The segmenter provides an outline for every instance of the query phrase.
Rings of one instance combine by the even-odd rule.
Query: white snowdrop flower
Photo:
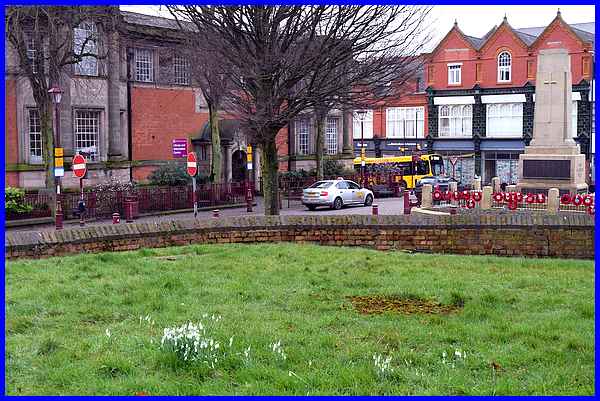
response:
[[[461,357],[461,353],[460,350],[457,349],[457,351],[456,349],[454,355],[460,358]]]
[[[447,354],[446,351],[443,351],[442,355],[444,359],[445,357],[446,359]]]
[[[107,328],[105,331],[106,336],[110,338],[111,337],[111,333],[109,329]]]
[[[309,367],[312,366],[312,359],[311,361],[310,359],[308,363]]]

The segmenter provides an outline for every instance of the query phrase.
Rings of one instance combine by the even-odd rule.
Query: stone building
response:
[[[60,108],[61,144],[65,151],[65,158],[68,162],[76,152],[85,153],[90,161],[89,168],[89,180],[96,183],[112,176],[127,180],[129,175],[128,150],[129,146],[125,70],[119,61],[122,55],[119,46],[119,36],[115,33],[108,34],[92,21],[85,21],[74,31],[74,40],[87,35],[97,35],[98,40],[93,49],[98,54],[107,54],[106,58],[88,58],[77,64],[71,65],[61,78],[63,92]],[[15,50],[5,38],[5,140],[6,152],[5,171],[6,185],[32,188],[44,186],[45,178],[42,155],[42,140],[40,119],[28,78],[20,71],[18,58]],[[70,174],[64,174],[63,183],[67,186],[78,186],[78,181]],[[30,57],[36,57],[36,50],[32,47],[27,50]]]

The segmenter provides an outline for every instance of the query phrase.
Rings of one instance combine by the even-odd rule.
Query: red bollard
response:
[[[250,187],[248,186],[246,195],[247,211],[248,212],[252,212],[252,191]]]
[[[219,214],[220,210],[219,209],[215,209],[211,212],[213,212],[213,216],[211,217],[215,218],[219,218]]]
[[[378,206],[377,204],[373,204],[372,207],[372,215],[378,215]]]
[[[405,215],[409,215],[411,211],[411,205],[409,195],[409,191],[405,190],[403,199],[404,213]]]
[[[119,224],[120,222],[120,214],[116,212],[112,214],[112,224]]]

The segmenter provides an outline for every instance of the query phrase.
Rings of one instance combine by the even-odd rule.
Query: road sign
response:
[[[62,148],[54,148],[55,157],[63,157],[64,155],[64,149]]]
[[[174,158],[182,158],[187,156],[187,147],[188,143],[187,139],[173,139],[172,142],[172,153]]]
[[[78,154],[77,154],[73,157],[72,168],[73,172],[76,177],[81,179],[85,176],[86,170],[86,163],[85,159],[82,155]]]
[[[60,177],[64,176],[64,168],[62,167],[55,167],[54,172],[54,176],[56,177]]]
[[[248,145],[246,150],[247,154],[247,168],[248,170],[252,170],[253,166],[252,150],[252,146],[250,145]]]
[[[187,171],[189,175],[193,177],[196,176],[197,172],[197,160],[196,156],[194,152],[191,152],[187,154]]]

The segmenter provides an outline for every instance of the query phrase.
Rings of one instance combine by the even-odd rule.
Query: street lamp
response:
[[[54,148],[60,148],[60,120],[59,105],[62,98],[63,90],[55,86],[48,90],[48,93],[52,96],[52,101],[55,107],[55,141],[54,139],[55,144]],[[63,215],[60,198],[61,191],[60,184],[60,176],[57,176],[56,171],[54,172],[56,189],[55,226],[56,230],[61,230],[63,227]],[[54,151],[52,156],[56,156],[56,151]],[[61,154],[60,153],[62,159],[62,152]]]
[[[366,165],[365,160],[364,135],[364,122],[367,112],[367,110],[359,110],[355,112],[356,115],[360,121],[361,125],[361,186],[365,187],[364,179],[365,169]]]

